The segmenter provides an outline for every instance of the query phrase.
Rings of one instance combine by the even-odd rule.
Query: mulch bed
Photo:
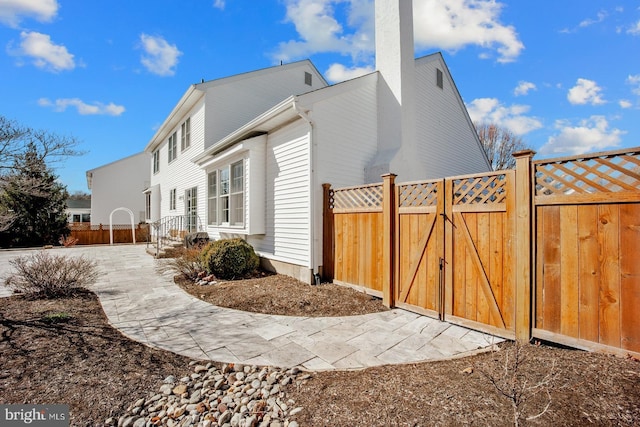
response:
[[[256,277],[243,280],[229,281],[218,280],[217,284],[201,286],[190,280],[177,276],[175,280],[185,291],[202,300],[218,306],[251,312],[282,315],[310,317],[327,316],[352,316],[389,310],[382,303],[380,299],[347,287],[329,283],[312,286],[285,275],[262,272]]]
[[[0,370],[0,403],[66,404],[70,405],[71,425],[102,425],[107,417],[121,415],[128,406],[139,397],[146,397],[150,390],[157,390],[167,375],[189,374],[188,358],[164,351],[154,349],[128,339],[111,327],[95,294],[82,290],[71,297],[52,300],[30,300],[22,296],[0,298],[0,352],[2,359]]]
[[[525,392],[516,408],[521,411],[521,425],[636,425],[640,419],[640,362],[632,358],[623,358],[541,345],[522,345],[518,369],[512,367],[514,345],[507,342],[500,351],[449,361],[372,368],[358,371],[314,373],[304,385],[286,387],[287,397],[305,409],[293,417],[302,426],[397,426],[468,425],[514,425],[514,411],[511,384],[535,387]],[[2,359],[0,370],[0,403],[61,403],[71,405],[71,425],[100,425],[108,417],[119,417],[134,400],[155,394],[166,376],[173,375],[179,378],[189,373],[188,358],[130,341],[109,325],[96,297],[91,292],[81,292],[71,297],[54,300],[29,300],[21,296],[0,299],[0,352]],[[285,313],[310,316],[331,315],[323,293],[301,294],[297,286],[277,275],[227,284],[238,294],[232,298],[259,301],[286,301]],[[523,420],[544,411],[542,415],[530,421]],[[324,286],[305,287],[322,291]],[[261,282],[275,282],[264,287]],[[500,392],[491,382],[502,388]]]

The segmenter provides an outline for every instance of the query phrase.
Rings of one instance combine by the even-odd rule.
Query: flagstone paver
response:
[[[499,338],[399,309],[358,316],[317,318],[285,316],[250,313],[213,306],[188,294],[173,282],[171,273],[158,271],[163,260],[156,260],[146,253],[145,245],[118,245],[50,249],[51,253],[75,256],[85,256],[96,261],[103,274],[92,289],[98,296],[110,323],[128,337],[148,345],[199,359],[227,362],[285,367],[300,366],[310,370],[356,369],[387,364],[398,364],[441,359],[471,354],[503,340]],[[4,277],[10,268],[9,260],[29,252],[25,251],[0,251],[0,276]],[[1,282],[0,297],[12,294]]]

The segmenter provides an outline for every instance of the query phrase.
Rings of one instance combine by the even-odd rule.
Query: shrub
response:
[[[202,260],[209,273],[221,279],[233,279],[243,277],[253,272],[257,269],[259,263],[259,259],[252,246],[241,238],[218,240],[210,243],[205,247],[202,253]]]
[[[77,290],[85,288],[96,281],[100,275],[96,263],[84,257],[72,257],[51,255],[45,251],[40,251],[30,255],[21,256],[9,261],[11,266],[15,269],[15,273],[9,275],[5,280],[6,285],[26,295],[35,297],[56,298],[71,295]]]
[[[181,248],[172,250],[169,258],[161,269],[162,272],[169,270],[178,274],[185,278],[193,280],[197,278],[201,272],[205,271],[205,266],[201,256],[202,248],[198,247],[188,249],[181,247]]]

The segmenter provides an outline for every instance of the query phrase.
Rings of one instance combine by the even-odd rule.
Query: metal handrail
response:
[[[156,251],[155,256],[157,257],[161,248],[169,241],[180,241],[183,239],[187,232],[200,231],[204,231],[204,229],[200,216],[196,214],[191,214],[189,215],[181,215],[164,217],[157,221],[149,223],[152,228],[151,233],[155,240]],[[193,222],[195,219],[195,225]]]

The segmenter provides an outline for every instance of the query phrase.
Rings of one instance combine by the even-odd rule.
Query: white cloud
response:
[[[620,107],[624,109],[630,108],[634,105],[628,100],[622,99],[618,101]]]
[[[640,35],[640,19],[639,21],[632,25],[627,31],[627,33],[634,35]]]
[[[183,53],[174,45],[169,44],[165,39],[159,36],[151,36],[143,33],[140,37],[141,47],[144,51],[141,62],[149,72],[162,76],[170,76],[175,74],[175,68],[177,65],[179,56]]]
[[[112,103],[106,104],[95,102],[92,104],[88,104],[77,98],[63,98],[52,101],[46,98],[42,98],[38,100],[38,105],[45,107],[50,107],[57,112],[64,112],[69,107],[74,107],[80,115],[102,115],[119,116],[125,111],[125,107]]]
[[[455,51],[470,45],[482,46],[486,50],[480,53],[481,58],[490,58],[490,51],[498,51],[498,62],[510,62],[516,59],[525,47],[519,39],[514,27],[502,24],[499,20],[502,4],[492,0],[414,0],[414,34],[416,49],[436,48]],[[280,43],[277,51],[273,56],[278,60],[289,60],[307,56],[320,52],[335,52],[349,55],[356,60],[370,60],[374,49],[374,9],[373,0],[285,0],[287,11],[285,21],[295,24],[299,39]],[[347,17],[343,25],[337,18],[338,15]]]
[[[609,14],[605,11],[601,11],[597,13],[597,18],[595,19],[589,18],[584,20],[579,23],[579,27],[583,28],[586,27],[599,23],[603,22],[604,20],[608,15]]]
[[[524,47],[514,27],[503,24],[499,19],[503,4],[495,1],[475,0],[414,0],[414,29],[416,45],[420,48],[439,48],[453,51],[461,49],[469,45],[475,45],[498,52],[498,62],[512,62],[519,56]],[[486,52],[481,57],[487,57]]]
[[[363,75],[368,74],[374,71],[374,68],[370,66],[362,67],[356,67],[348,68],[341,64],[336,63],[331,65],[325,74],[328,80],[333,83],[339,82],[359,77]]]
[[[472,101],[467,107],[471,120],[476,123],[491,123],[507,129],[515,134],[520,136],[542,127],[541,121],[537,118],[525,115],[531,108],[526,105],[513,105],[508,107],[501,104],[499,100],[495,98],[479,98]]]
[[[74,59],[74,55],[69,53],[65,46],[54,44],[49,35],[36,32],[27,32],[23,31],[20,35],[21,39],[20,46],[16,49],[12,49],[10,44],[8,51],[9,53],[16,56],[26,56],[31,58],[34,65],[40,68],[55,72],[74,69],[76,65]]]
[[[223,10],[225,7],[225,0],[214,0],[213,6],[218,9]]]
[[[524,81],[520,81],[517,86],[514,90],[514,95],[517,96],[521,96],[526,95],[532,90],[537,90],[537,88],[535,84],[531,82]]]
[[[364,51],[373,51],[373,41],[370,36],[357,29],[351,33],[347,33],[335,17],[335,6],[340,4],[341,0],[286,0],[286,22],[293,23],[301,40],[291,40],[280,43],[278,51],[275,55],[276,59],[287,61],[293,59],[302,57],[319,52],[336,52],[350,55],[355,58]],[[352,0],[349,5],[347,22],[364,29],[370,27],[365,23],[367,19],[373,20],[373,7],[371,3],[371,16],[362,16],[362,0],[356,1]]]
[[[575,86],[568,91],[567,98],[572,105],[582,105],[586,104],[597,105],[601,105],[606,103],[606,101],[602,99],[601,89],[595,81],[580,78],[578,78]]]
[[[573,155],[582,154],[593,151],[601,151],[606,149],[610,149],[619,145],[621,138],[626,132],[615,128],[611,130],[605,117],[595,115],[581,121],[575,125],[567,121],[561,120],[557,121],[555,127],[559,130],[559,134],[549,137],[548,142],[539,149],[541,154],[569,154]]]
[[[23,17],[32,17],[41,22],[49,22],[54,18],[58,10],[58,5],[57,0],[0,0],[0,22],[14,28],[18,26]]]
[[[640,74],[636,74],[638,75],[629,75],[626,80],[626,83],[632,86],[632,93],[633,93],[640,96]]]

